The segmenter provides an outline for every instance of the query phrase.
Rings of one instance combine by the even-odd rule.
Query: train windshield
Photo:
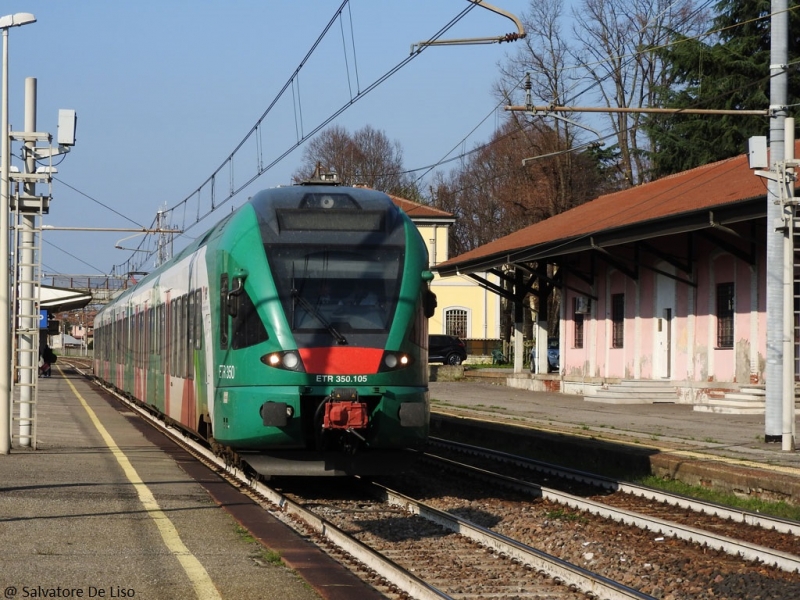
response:
[[[388,331],[396,306],[402,272],[403,248],[394,246],[361,246],[344,248],[335,246],[292,246],[271,246],[267,252],[280,296],[293,331],[308,333],[329,332],[335,343],[346,344],[348,333],[376,333]]]

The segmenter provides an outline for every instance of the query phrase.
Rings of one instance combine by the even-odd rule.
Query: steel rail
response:
[[[617,480],[583,471],[555,465],[533,459],[512,455],[504,452],[436,438],[429,438],[429,445],[438,446],[478,456],[483,456],[532,470],[599,487],[609,490],[617,491],[679,507],[733,521],[790,534],[800,537],[800,522],[724,506],[705,501],[663,491],[643,485]]]
[[[525,566],[544,572],[569,586],[574,586],[584,593],[591,592],[596,598],[605,598],[609,600],[652,599],[649,595],[551,555],[457,516],[435,508],[377,483],[373,483],[389,504],[401,507],[407,511],[433,522],[448,530],[459,534],[485,547],[490,548],[502,557],[518,561]]]
[[[279,492],[258,481],[254,481],[243,471],[226,463],[201,444],[185,435],[183,431],[167,425],[149,411],[98,381],[94,380],[95,385],[113,395],[171,439],[199,459],[219,469],[226,478],[233,479],[250,491],[277,506],[282,514],[296,518],[312,529],[320,536],[408,595],[419,600],[453,600],[452,597],[420,579],[399,565],[368,547],[323,518],[297,504]],[[80,373],[87,376],[78,366],[73,367]]]
[[[113,395],[167,436],[202,461],[215,467],[227,478],[236,480],[239,484],[278,507],[281,513],[298,519],[332,544],[361,563],[410,596],[419,600],[453,600],[452,597],[417,577],[402,567],[345,533],[325,519],[294,502],[279,492],[251,478],[238,468],[230,466],[200,443],[190,438],[181,430],[168,425],[148,410],[95,379],[97,386]],[[385,496],[386,501],[438,524],[448,530],[455,531],[477,543],[494,550],[502,557],[513,559],[547,574],[557,580],[608,600],[653,600],[650,596],[482,527],[443,512],[384,487],[374,484]],[[77,365],[73,365],[78,372],[86,376]]]
[[[746,560],[772,565],[787,572],[800,572],[800,556],[794,555],[758,545],[740,541],[693,527],[683,525],[617,508],[570,494],[488,471],[442,457],[425,454],[426,459],[466,471],[497,483],[501,483],[515,490],[565,505],[628,525],[661,533],[663,535],[715,548],[734,556],[739,556]]]

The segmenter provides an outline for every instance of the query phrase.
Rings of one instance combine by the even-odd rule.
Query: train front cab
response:
[[[255,469],[265,475],[301,475],[375,474],[402,467],[412,458],[406,448],[421,449],[428,437],[429,401],[427,387],[427,364],[422,353],[427,334],[427,324],[421,299],[402,309],[397,321],[405,339],[403,351],[390,352],[381,347],[318,345],[285,350],[260,317],[245,281],[242,293],[230,297],[231,276],[221,276],[219,313],[219,362],[215,374],[218,383],[214,408],[214,438],[217,443],[235,449]],[[236,307],[226,306],[224,298]]]
[[[429,410],[425,348],[427,337],[427,258],[422,241],[412,237],[412,248],[407,248],[407,222],[398,223],[391,243],[358,245],[339,233],[317,232],[312,239],[291,239],[283,228],[281,240],[269,231],[257,242],[269,260],[264,261],[254,252],[219,257],[219,293],[213,312],[218,321],[218,353],[213,436],[219,444],[233,448],[252,466],[265,475],[384,473],[410,460],[407,448],[422,449],[428,436]],[[256,241],[243,239],[259,230],[239,231],[238,247],[252,249]],[[368,296],[380,289],[383,304]]]

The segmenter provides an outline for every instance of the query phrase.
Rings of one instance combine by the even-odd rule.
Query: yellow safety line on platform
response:
[[[511,422],[494,418],[492,422],[511,425],[516,427],[533,429],[550,433],[569,435],[602,441],[611,442],[657,450],[664,454],[671,454],[695,459],[720,462],[736,466],[748,467],[773,472],[794,476],[800,476],[800,469],[794,467],[756,462],[751,460],[734,458],[713,454],[709,454],[692,450],[683,450],[660,446],[656,444],[609,437],[605,438],[596,431],[588,434],[580,431],[566,431],[567,424],[561,429],[549,427],[538,423],[533,425],[522,422]],[[456,412],[451,412],[438,408],[435,412],[439,414],[481,422],[487,421],[492,415],[487,415],[480,418],[471,416]]]
[[[137,491],[140,500],[146,511],[154,521],[166,546],[181,564],[193,586],[199,600],[213,600],[222,599],[204,567],[183,543],[176,528],[161,509],[152,493],[140,477],[122,450],[118,447],[113,439],[94,412],[69,379],[65,378],[70,387],[83,406],[98,431],[113,454],[128,479]]]

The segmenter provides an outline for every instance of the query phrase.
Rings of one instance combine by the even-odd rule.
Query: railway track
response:
[[[566,504],[575,508],[622,521],[635,522],[646,528],[691,541],[698,540],[732,554],[769,563],[791,572],[800,569],[800,522],[736,509],[635,484],[562,467],[497,451],[434,438],[430,440],[431,457],[445,462],[458,457],[468,457],[472,467],[489,469],[492,473],[509,475],[513,482],[523,481],[526,489],[540,490],[542,497]]]
[[[653,492],[646,489],[639,490],[645,497],[617,493],[601,495],[595,487],[592,498],[577,496],[506,475],[499,477],[485,469],[477,470],[436,458],[414,483],[416,496],[435,496],[434,505],[441,509],[469,515],[495,530],[529,542],[579,564],[586,564],[614,579],[629,583],[656,597],[683,598],[776,598],[795,597],[800,586],[797,523],[750,514],[739,514],[737,521],[708,514],[716,509],[709,503],[699,503],[695,508],[707,513],[691,511],[692,500],[680,497],[671,498],[678,506],[660,503],[656,509],[646,495]],[[615,503],[627,505],[624,510],[596,502],[597,497],[606,500],[616,497]],[[519,495],[498,492],[501,485],[513,488]],[[639,512],[644,506],[643,513],[660,512],[658,519]],[[551,485],[555,477],[551,471],[545,478]],[[693,521],[695,526],[686,526],[674,521]],[[771,547],[789,547],[790,551],[775,550]],[[727,509],[719,507],[719,512],[727,515]],[[513,467],[519,477],[522,469]],[[444,486],[449,481],[450,491]]]
[[[385,485],[364,482],[356,489],[352,482],[337,482],[338,486],[323,488],[315,483],[306,484],[289,481],[283,491],[296,502],[324,517],[339,528],[427,582],[441,593],[441,598],[609,598],[644,599],[650,596],[586,568],[561,559],[453,513],[438,509],[425,502],[393,490]]]
[[[378,501],[362,497],[347,500],[347,505],[324,505],[306,497],[292,497],[253,479],[245,473],[230,467],[204,447],[178,430],[170,428],[147,411],[121,397],[117,397],[216,472],[247,493],[271,512],[325,549],[389,598],[435,598],[500,597],[571,599],[581,598],[642,599],[650,597],[634,589],[505,537],[385,488],[374,487],[371,496],[382,496]],[[345,520],[342,515],[366,515],[380,533],[364,536],[363,519]],[[411,552],[395,539],[399,528],[401,536],[424,545]],[[312,489],[330,489],[336,480],[326,480],[326,486],[312,485]],[[80,362],[72,361],[73,366],[79,368]],[[349,480],[351,490],[355,480]]]
[[[557,474],[548,466],[540,478],[567,482],[573,493],[542,488],[541,483],[521,480],[507,473],[535,473],[508,455],[480,455],[477,449],[465,447],[447,449],[483,463],[484,469],[469,468],[447,457],[430,457],[435,465],[423,464],[413,472],[355,495],[353,481],[337,496],[332,480],[303,488],[293,479],[283,480],[281,489],[250,481],[246,475],[230,468],[180,433],[171,431],[177,441],[238,486],[247,486],[250,494],[265,507],[317,543],[390,598],[586,598],[789,598],[800,585],[797,554],[731,538],[738,547],[718,548],[720,537],[707,532],[725,523],[742,531],[746,528],[766,532],[770,521],[739,513],[739,523],[710,514],[719,510],[705,502],[705,514],[692,512],[681,498],[673,500],[677,511],[718,521],[704,528],[683,528],[689,540],[681,540],[677,525],[661,512],[660,517],[624,514],[639,513],[639,509],[612,507],[597,500],[624,496],[608,490],[625,485],[605,480],[599,489],[588,474]],[[778,520],[772,525],[783,530],[767,532],[785,539],[772,545],[798,547],[796,523]],[[654,500],[643,491],[640,495],[624,494],[652,510]],[[576,503],[595,504],[596,517]],[[435,440],[437,454],[446,452],[441,443]],[[501,466],[508,471],[501,475],[490,472]],[[145,412],[146,419],[162,424]]]

